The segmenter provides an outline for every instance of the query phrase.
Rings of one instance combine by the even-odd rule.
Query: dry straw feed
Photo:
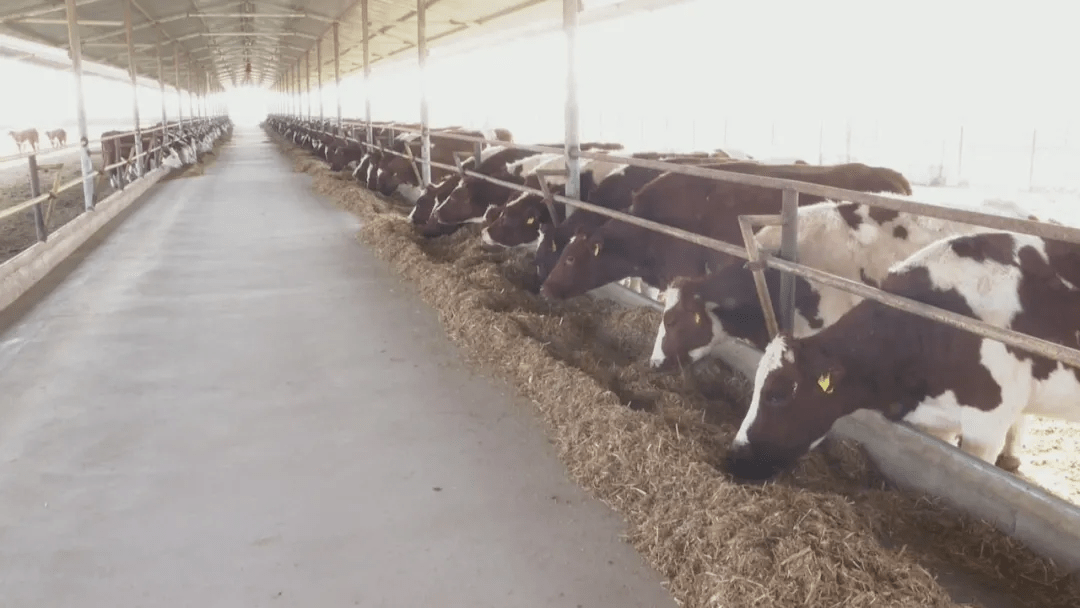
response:
[[[627,522],[629,540],[666,579],[675,600],[686,607],[877,607],[1016,606],[1044,608],[1080,608],[1080,582],[1063,574],[1012,539],[929,498],[889,489],[855,446],[828,441],[791,473],[763,486],[736,485],[718,466],[747,406],[747,383],[722,365],[710,363],[679,374],[659,374],[642,364],[651,347],[659,314],[584,297],[565,302],[547,302],[534,295],[534,269],[525,255],[481,251],[474,227],[435,240],[418,237],[404,216],[408,209],[329,172],[325,164],[274,135],[297,169],[313,176],[313,188],[363,218],[359,239],[415,284],[422,298],[437,310],[446,329],[471,364],[499,373],[537,408],[573,480],[621,513]]]

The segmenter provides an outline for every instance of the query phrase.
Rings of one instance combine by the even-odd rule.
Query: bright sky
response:
[[[970,0],[912,0],[899,4],[872,0],[758,1],[699,0],[581,28],[578,35],[580,98],[583,137],[613,139],[635,147],[702,149],[730,145],[759,156],[800,156],[810,161],[836,162],[847,158],[847,122],[852,121],[852,154],[859,159],[894,164],[899,170],[927,172],[931,165],[957,166],[960,124],[965,125],[965,171],[973,179],[1027,182],[1033,128],[1038,127],[1044,142],[1063,142],[1080,106],[1080,90],[1070,75],[1080,42],[1071,30],[1080,14],[1067,0],[1034,0],[1009,4]],[[522,141],[559,140],[563,135],[565,52],[563,34],[557,33],[519,38],[456,55],[449,49],[433,48],[427,72],[432,125],[504,126]],[[70,74],[3,63],[0,67],[8,82],[36,81],[33,95],[10,95],[0,100],[0,113],[7,123],[48,128],[49,121],[74,114]],[[413,57],[373,69],[373,117],[377,120],[419,120],[418,75]],[[123,84],[87,77],[89,116],[130,122],[130,91]],[[274,100],[261,91],[243,90],[229,95],[231,113],[240,122],[258,122]],[[364,110],[362,74],[354,74],[342,82],[343,116],[361,119]],[[155,87],[140,94],[140,110],[154,122],[160,115],[160,98]],[[335,114],[335,91],[331,81],[322,94],[325,115]],[[175,116],[175,93],[169,91],[167,112]],[[592,0],[586,8],[610,0]]]

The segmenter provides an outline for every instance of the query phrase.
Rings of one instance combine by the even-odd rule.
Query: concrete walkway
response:
[[[368,607],[419,608],[674,607],[655,572],[622,539],[621,519],[570,482],[527,404],[516,402],[505,386],[466,371],[430,309],[355,240],[356,220],[314,196],[259,129],[238,130],[206,175],[163,183],[97,247],[83,254],[57,286],[0,321],[0,605],[15,607]]]

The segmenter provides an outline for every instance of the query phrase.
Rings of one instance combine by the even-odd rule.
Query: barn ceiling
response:
[[[183,89],[205,85],[207,77],[214,87],[245,84],[268,85],[299,65],[302,84],[309,64],[311,86],[317,82],[320,49],[323,81],[333,81],[333,23],[338,23],[341,77],[363,69],[361,0],[307,0],[300,2],[253,0],[130,0],[132,39],[135,49],[135,69],[140,79],[158,80],[160,55],[163,81]],[[562,0],[426,0],[426,29],[429,48],[506,28],[561,16]],[[129,70],[125,19],[128,0],[76,0],[83,59]],[[69,49],[65,0],[4,0],[0,5],[0,33],[62,49]],[[417,50],[417,0],[367,0],[371,65]]]

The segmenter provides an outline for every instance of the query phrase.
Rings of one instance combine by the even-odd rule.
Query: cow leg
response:
[[[1018,454],[1026,428],[1027,422],[1027,416],[1021,415],[1009,429],[1006,435],[1004,446],[996,461],[996,466],[1006,471],[1014,473],[1018,471],[1021,463]]]
[[[995,464],[1006,445],[1007,437],[1022,414],[1023,407],[1013,404],[1024,402],[1017,398],[1015,386],[1003,387],[1003,400],[997,408],[987,412],[968,407],[963,408],[960,415],[961,429],[960,449],[969,454],[990,464]],[[1017,436],[1014,432],[1014,441]]]

